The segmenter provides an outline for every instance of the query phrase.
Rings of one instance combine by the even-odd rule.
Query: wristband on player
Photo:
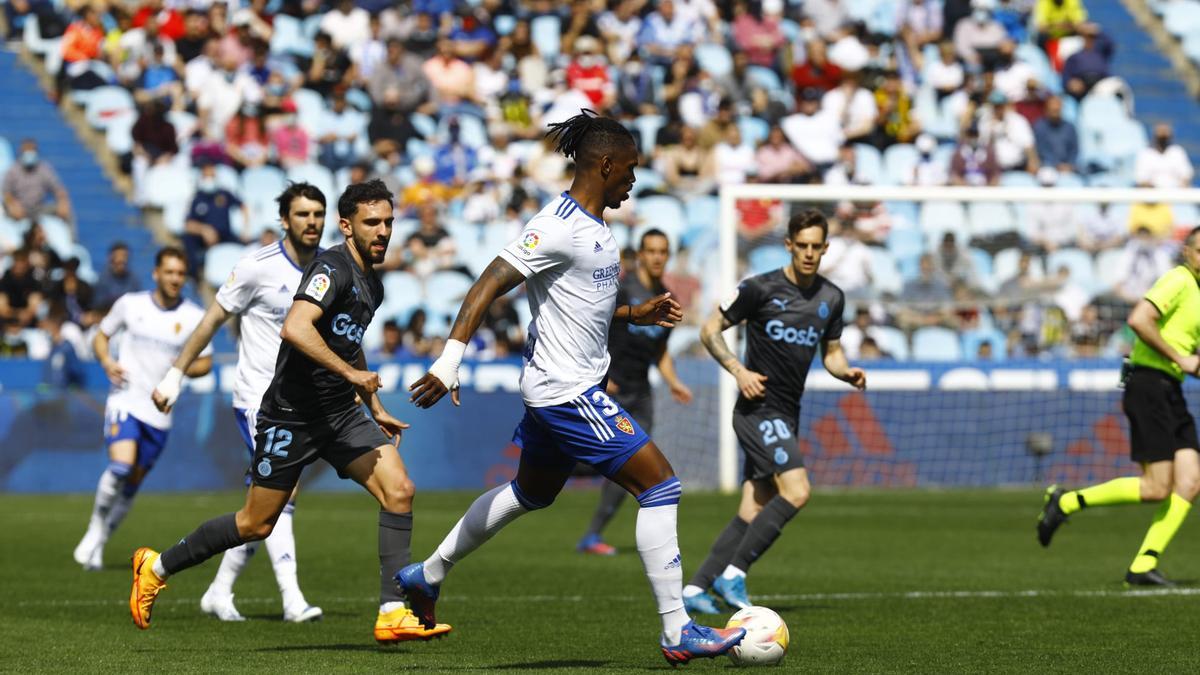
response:
[[[449,391],[459,387],[457,372],[466,349],[466,344],[458,340],[450,339],[445,344],[442,354],[432,365],[429,370]]]
[[[179,395],[184,374],[179,368],[172,367],[165,375],[156,388],[158,392],[164,396],[168,405],[173,405],[176,401]]]

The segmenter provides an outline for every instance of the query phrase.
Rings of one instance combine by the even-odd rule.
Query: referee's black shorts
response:
[[[1123,399],[1123,406],[1130,425],[1131,447],[1131,457],[1134,462],[1145,463],[1173,460],[1176,451],[1182,449],[1200,449],[1195,421],[1188,410],[1180,381],[1159,369],[1135,366],[1126,383]]]

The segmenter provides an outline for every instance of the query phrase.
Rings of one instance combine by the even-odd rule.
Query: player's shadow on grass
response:
[[[352,644],[323,644],[301,645],[287,645],[271,647],[262,647],[254,650],[260,652],[299,652],[322,651],[358,651],[363,652],[378,651],[382,652],[387,651],[395,651],[390,649],[373,644],[357,643]]]
[[[581,668],[597,668],[607,666],[611,661],[603,660],[596,660],[574,659],[567,660],[561,659],[527,662],[517,662],[505,664],[497,664],[489,667],[504,669],[534,669]]]

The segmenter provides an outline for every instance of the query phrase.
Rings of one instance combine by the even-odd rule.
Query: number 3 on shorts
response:
[[[605,392],[597,391],[592,394],[592,402],[602,407],[601,412],[605,417],[610,417],[618,413],[619,407]]]
[[[784,420],[780,419],[775,419],[771,420],[764,420],[759,424],[758,428],[762,435],[763,445],[769,445],[777,442],[781,439],[787,440],[791,438],[790,430]]]

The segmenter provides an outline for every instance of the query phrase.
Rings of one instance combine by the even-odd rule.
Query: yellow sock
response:
[[[1152,523],[1139,550],[1139,554],[1130,567],[1132,573],[1144,573],[1157,567],[1158,556],[1164,551],[1190,511],[1192,504],[1178,494],[1172,493],[1156,513]]]
[[[1068,516],[1086,506],[1095,506],[1137,503],[1141,501],[1140,492],[1140,477],[1124,477],[1111,480],[1101,484],[1065,493],[1060,497],[1059,505]]]

